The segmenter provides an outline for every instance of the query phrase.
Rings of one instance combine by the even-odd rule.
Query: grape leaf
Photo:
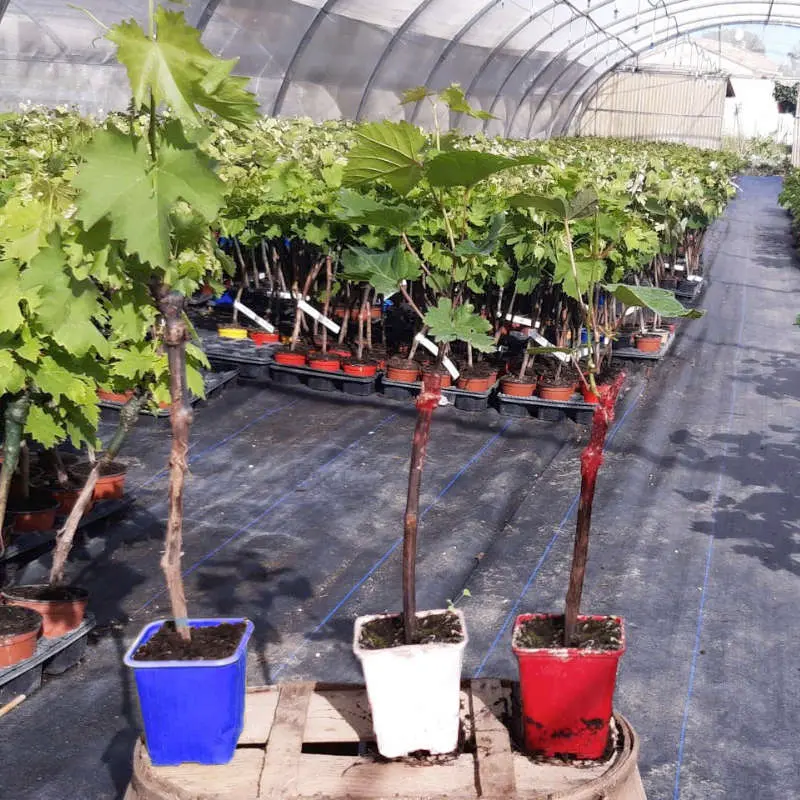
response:
[[[86,151],[84,163],[74,180],[74,184],[80,191],[78,199],[78,218],[89,228],[108,215],[111,221],[111,237],[127,242],[127,249],[155,267],[167,267],[170,256],[169,212],[180,199],[184,200],[209,222],[215,218],[223,203],[223,184],[212,170],[210,159],[187,145],[174,125],[167,132],[171,135],[160,142],[156,164],[151,164],[145,142],[139,139],[133,146],[130,139],[118,131],[108,130],[98,133]]]
[[[398,291],[399,283],[404,280],[413,280],[420,276],[420,268],[418,260],[408,253],[399,245],[388,251],[375,251],[362,247],[350,247],[343,257],[342,279],[358,282],[367,282],[375,288],[377,292],[387,298]]]
[[[385,121],[364,125],[356,131],[357,142],[349,154],[343,177],[343,185],[351,187],[380,180],[384,181],[401,194],[407,194],[420,180],[422,173],[422,165],[419,159],[420,152],[426,140],[418,128],[404,121],[398,122]]]
[[[25,428],[25,433],[29,435],[35,440],[47,448],[52,447],[64,437],[64,431],[61,426],[57,423],[49,413],[42,408],[36,405],[31,405],[27,418]]]
[[[426,177],[432,186],[441,188],[456,187],[471,187],[494,174],[517,166],[547,163],[542,159],[536,156],[513,158],[477,150],[453,150],[438,154],[428,161],[425,166]]]
[[[199,30],[187,24],[182,12],[174,12],[159,6],[155,13],[156,37],[151,39],[134,19],[113,25],[106,37],[117,45],[117,59],[126,67],[136,109],[148,104],[151,91],[156,104],[166,103],[178,118],[191,125],[200,125],[196,106],[204,107],[233,122],[246,123],[255,119],[258,107],[255,97],[245,89],[249,79],[234,77],[230,74],[238,60],[223,60],[216,57],[201,43]]]
[[[339,195],[339,206],[336,211],[338,218],[355,225],[368,225],[380,227],[399,232],[405,231],[419,216],[419,211],[405,204],[391,205],[376,201],[369,197],[343,188]]]
[[[19,270],[13,261],[0,261],[0,297],[2,298],[3,308],[0,314],[0,332],[15,332],[23,322],[23,318],[19,304],[23,297],[19,287]]]
[[[27,262],[34,258],[41,248],[45,246],[48,232],[52,229],[54,222],[41,202],[36,199],[24,202],[20,197],[12,197],[0,211],[0,246],[6,258],[15,258],[22,262]]]
[[[670,290],[652,287],[636,286],[616,283],[603,285],[603,289],[625,305],[629,307],[644,307],[664,317],[673,318],[683,317],[695,319],[703,316],[706,311],[685,308]]]
[[[475,313],[472,304],[466,303],[458,306],[454,309],[449,298],[441,298],[437,306],[430,308],[425,316],[425,323],[429,328],[430,335],[440,342],[450,342],[458,340],[468,343],[482,352],[491,352],[496,348],[493,338],[487,334],[492,329],[489,321]]]
[[[17,364],[12,355],[8,350],[0,350],[0,395],[7,394],[13,394],[19,391],[25,386],[26,376],[25,371]]]

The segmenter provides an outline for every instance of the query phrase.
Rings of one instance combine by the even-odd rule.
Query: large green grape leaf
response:
[[[454,150],[438,154],[425,164],[425,175],[432,186],[441,188],[456,187],[471,187],[494,174],[517,166],[542,164],[547,162],[536,156],[513,158],[477,150]]]
[[[429,309],[425,316],[425,323],[429,328],[430,335],[439,342],[450,342],[458,340],[468,343],[478,350],[485,352],[492,352],[496,346],[492,337],[487,334],[491,328],[489,321],[475,313],[472,304],[466,303],[458,306],[454,309],[449,298],[440,298],[438,305]]]
[[[6,258],[15,258],[22,262],[27,262],[34,258],[41,248],[45,246],[48,234],[55,222],[43,204],[36,199],[25,201],[18,197],[12,197],[0,211],[0,249]]]
[[[373,286],[379,294],[388,297],[397,292],[401,281],[413,280],[419,277],[420,271],[419,261],[399,245],[388,251],[376,251],[361,247],[352,247],[343,255],[343,269],[341,277],[354,282],[366,282]]]
[[[64,437],[64,431],[60,425],[55,421],[52,415],[43,409],[36,405],[31,405],[27,418],[25,428],[25,433],[44,446],[48,448],[52,447]]]
[[[254,96],[245,89],[249,79],[233,77],[230,73],[238,60],[223,60],[216,57],[201,43],[199,30],[187,24],[183,14],[160,7],[155,11],[156,39],[149,38],[137,22],[130,20],[112,26],[106,37],[118,47],[117,58],[126,67],[136,109],[148,103],[152,91],[156,104],[167,104],[176,116],[188,124],[201,124],[195,106],[204,107],[233,122],[246,123],[256,118],[258,106]]]
[[[0,315],[0,332],[15,332],[23,322],[23,318],[19,303],[24,298],[19,286],[19,270],[12,260],[0,261],[0,295],[3,305]]]
[[[223,204],[223,184],[212,170],[210,160],[198,151],[186,145],[177,127],[167,127],[167,137],[160,142],[156,164],[151,164],[145,141],[139,140],[133,145],[128,137],[115,130],[106,130],[97,134],[85,153],[85,161],[74,180],[74,184],[80,191],[78,199],[78,218],[89,228],[108,215],[111,223],[111,237],[127,242],[127,249],[155,267],[167,267],[170,256],[169,212],[181,198],[211,223]]]
[[[364,125],[356,131],[357,142],[349,152],[342,182],[345,186],[356,186],[381,180],[386,182],[399,193],[406,194],[417,184],[422,175],[420,152],[427,140],[418,128],[404,121],[398,122],[384,121]]]
[[[553,277],[553,284],[561,284],[566,294],[578,301],[588,290],[591,285],[604,278],[606,266],[605,262],[595,259],[575,259],[575,270],[573,270],[568,253],[561,253],[556,262]]]
[[[406,204],[391,205],[376,201],[369,197],[343,188],[339,194],[339,205],[336,211],[338,218],[351,224],[376,226],[399,232],[405,231],[419,216],[419,211]]]
[[[702,317],[706,311],[695,309],[689,309],[683,306],[671,291],[655,287],[633,286],[618,283],[604,285],[603,289],[628,307],[644,307],[664,317],[673,318],[683,317],[694,319]]]
[[[470,105],[461,86],[457,84],[453,84],[438,94],[440,98],[452,112],[459,113],[463,113],[473,118],[484,120],[498,119],[495,116],[488,112],[475,109]]]
[[[558,196],[547,196],[539,194],[529,193],[521,193],[511,197],[508,202],[511,207],[522,208],[530,208],[537,211],[543,212],[562,220],[568,217],[568,209],[567,204],[564,199]]]

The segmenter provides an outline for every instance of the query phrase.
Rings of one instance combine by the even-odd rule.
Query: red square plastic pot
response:
[[[530,649],[517,646],[519,627],[529,620],[549,618],[560,615],[540,614],[524,614],[517,617],[512,638],[512,647],[519,666],[524,742],[526,751],[550,757],[563,756],[586,760],[602,758],[607,746],[618,664],[625,650],[623,619],[616,617],[622,629],[621,644],[618,650],[604,651],[570,648],[546,649]],[[607,619],[600,616],[580,616],[578,621]]]

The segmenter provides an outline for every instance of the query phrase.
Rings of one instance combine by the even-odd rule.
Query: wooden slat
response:
[[[371,759],[358,757],[303,754],[301,758],[298,785],[299,798],[310,798],[317,797],[368,800],[423,798],[458,798],[464,800],[476,798],[474,759],[469,755],[462,755],[451,761],[435,766],[398,761],[379,763]]]
[[[250,745],[265,744],[269,737],[270,730],[272,726],[280,692],[276,687],[260,688],[248,690],[245,700],[245,706],[244,727],[238,743],[240,745]]]
[[[210,797],[214,800],[257,800],[259,781],[263,759],[263,752],[256,749],[237,749],[230,764],[210,766],[189,763],[174,767],[151,767],[150,773],[160,785],[174,784],[180,787],[181,794],[171,796],[182,798],[187,797],[203,800]]]
[[[311,696],[314,690],[314,683],[296,683],[282,686],[269,739],[264,756],[260,783],[259,798],[292,798],[297,796],[297,780],[307,714]]]
[[[509,732],[497,715],[497,709],[503,709],[506,699],[501,681],[488,679],[471,681],[472,712],[476,750],[476,761],[480,796],[491,798],[506,798],[514,795],[516,784]]]
[[[303,741],[308,743],[374,741],[370,708],[364,687],[357,686],[345,689],[318,687],[310,700]]]

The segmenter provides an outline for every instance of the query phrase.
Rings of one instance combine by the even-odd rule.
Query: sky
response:
[[[764,42],[767,56],[781,64],[786,58],[787,54],[800,39],[800,28],[780,25],[762,25],[755,24],[735,26],[734,27],[749,31],[756,35]],[[710,36],[718,30],[714,28],[706,31],[699,35]]]

